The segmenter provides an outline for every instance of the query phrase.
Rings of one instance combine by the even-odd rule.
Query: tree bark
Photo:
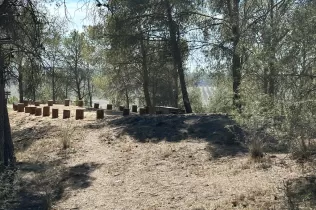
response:
[[[22,67],[21,65],[23,64],[20,64],[18,72],[18,78],[19,94],[19,102],[22,103],[23,103],[24,99],[23,83],[23,78]]]
[[[240,94],[239,89],[241,82],[241,70],[242,66],[240,53],[238,51],[238,47],[240,39],[239,10],[239,1],[241,0],[226,0],[227,4],[228,12],[230,17],[230,21],[232,25],[231,30],[232,28],[233,49],[232,62],[232,66],[233,88],[233,104],[238,111],[241,112]]]
[[[151,114],[153,110],[151,101],[149,91],[149,76],[147,62],[147,55],[143,40],[143,36],[141,36],[140,43],[141,50],[142,56],[142,61],[143,79],[143,88],[146,104],[149,108]]]
[[[4,63],[2,55],[1,48],[0,49],[0,172],[4,170],[4,166],[8,166],[10,163],[14,164],[14,150],[11,136],[11,132],[8,115],[7,106],[7,101],[5,98],[5,88],[4,73],[5,75]]]
[[[53,103],[55,103],[56,97],[56,88],[55,85],[56,87],[55,82],[56,82],[55,79],[55,70],[54,63],[53,61],[52,74],[52,97]]]
[[[274,5],[274,0],[270,0],[270,31],[268,43],[269,43],[269,49],[270,53],[268,65],[269,69],[269,79],[268,93],[271,98],[273,98],[275,94],[275,76],[276,72],[275,65],[276,55],[275,57],[276,51],[276,47],[275,38],[273,34],[274,28],[275,30],[274,17],[274,13],[273,9]]]
[[[181,91],[182,91],[183,102],[187,113],[192,113],[192,108],[190,102],[186,85],[185,77],[184,72],[182,56],[180,47],[179,46],[180,39],[177,40],[177,24],[173,21],[172,14],[172,9],[169,0],[165,0],[166,8],[167,12],[168,24],[170,36],[171,45],[173,54],[173,59],[179,75]]]

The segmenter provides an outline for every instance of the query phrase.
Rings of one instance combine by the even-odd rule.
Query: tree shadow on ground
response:
[[[315,176],[302,177],[294,179],[288,180],[285,184],[286,205],[288,209],[292,210],[307,209],[316,209],[316,176],[314,175]]]
[[[15,151],[19,152],[20,151],[24,151],[28,149],[33,143],[42,139],[48,136],[52,137],[54,133],[59,129],[57,128],[59,127],[48,124],[50,125],[39,126],[29,127],[20,130],[14,131],[12,133],[12,138],[14,143],[15,149]]]
[[[74,190],[89,188],[94,180],[90,175],[94,170],[101,166],[95,163],[85,163],[76,165],[72,167],[66,168],[61,167],[61,159],[46,164],[42,163],[22,162],[17,164],[17,169],[14,176],[10,177],[16,177],[16,180],[12,184],[15,189],[17,184],[21,185],[15,198],[9,203],[5,209],[20,210],[33,210],[35,209],[42,210],[50,209],[52,203],[61,199],[67,199],[67,192]],[[18,183],[15,182],[19,179]]]
[[[137,115],[125,117],[115,118],[108,120],[99,121],[86,125],[89,129],[99,129],[109,125],[111,127],[121,134],[127,134],[132,137],[137,141],[144,143],[149,142],[155,142],[157,143],[161,141],[174,142],[190,139],[207,142],[210,153],[215,158],[226,156],[234,156],[238,154],[247,152],[247,149],[244,144],[243,130],[238,126],[236,122],[226,115],[220,114],[194,114],[190,115],[149,115],[141,116]]]

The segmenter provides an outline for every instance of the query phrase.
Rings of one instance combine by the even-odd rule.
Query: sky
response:
[[[91,15],[89,15],[87,11],[87,7],[88,5],[81,0],[66,0],[66,7],[62,6],[57,7],[55,3],[47,3],[46,5],[48,9],[50,14],[57,16],[61,18],[65,18],[67,17],[68,26],[68,30],[70,31],[74,29],[75,29],[81,32],[83,31],[83,25],[89,25],[93,24],[93,19],[92,21]]]
[[[62,5],[58,7],[57,8],[56,3],[50,3],[52,4],[47,3],[46,5],[49,10],[50,13],[61,18],[65,18],[65,11],[66,11],[68,23],[68,33],[73,30],[75,29],[82,33],[83,29],[83,25],[91,25],[93,24],[93,20],[92,15],[87,12],[89,6],[95,8],[95,0],[66,0],[66,8]],[[204,63],[202,53],[199,51],[194,51],[189,57],[189,61],[187,62],[187,66],[190,71],[195,71],[198,66],[202,66],[203,61]],[[89,5],[84,2],[90,2],[90,5]],[[197,56],[195,55],[199,54],[202,56]]]

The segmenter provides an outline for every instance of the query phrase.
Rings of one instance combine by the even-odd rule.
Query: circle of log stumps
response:
[[[78,100],[77,103],[78,108],[79,107],[83,107],[84,103],[83,100]]]
[[[16,111],[18,110],[18,106],[17,103],[14,102],[13,105],[13,110]]]
[[[40,107],[36,107],[35,112],[35,116],[41,116],[42,114],[42,108]]]
[[[24,112],[24,110],[25,104],[23,103],[18,103],[17,107],[18,106],[17,108],[19,109],[16,111],[20,112]]]
[[[70,99],[65,99],[64,102],[64,106],[69,106],[70,104]]]
[[[36,109],[36,107],[35,106],[31,106],[30,108],[29,106],[29,110],[31,115],[35,115]]]
[[[132,105],[132,112],[137,113],[137,105]]]
[[[146,108],[139,108],[139,113],[140,115],[144,115],[148,113],[147,112]]]
[[[58,118],[58,109],[54,108],[52,110],[52,119],[54,119]]]
[[[126,108],[124,108],[123,111],[123,116],[128,116],[130,113],[130,109]]]
[[[107,104],[107,110],[112,110],[112,104]]]
[[[43,109],[43,117],[46,117],[50,115],[50,106],[44,106]]]
[[[28,106],[24,108],[24,112],[26,113],[30,113],[31,112],[30,108],[32,107],[28,107]]]
[[[48,106],[53,106],[53,100],[48,100]]]
[[[37,102],[34,102],[35,107],[36,106],[40,106],[40,102],[39,101],[35,101]]]
[[[94,109],[99,109],[99,103],[94,103]]]
[[[96,118],[99,119],[104,119],[104,110],[102,109],[98,109],[96,112]]]
[[[63,110],[63,119],[67,119],[70,118],[70,110]]]
[[[119,107],[119,111],[124,111],[124,106],[120,105]]]
[[[76,109],[76,114],[75,119],[77,120],[84,119],[84,109]]]

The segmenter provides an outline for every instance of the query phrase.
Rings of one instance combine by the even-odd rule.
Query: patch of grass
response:
[[[65,123],[65,126],[61,128],[60,139],[61,145],[63,150],[64,149],[68,149],[70,147],[72,138],[73,138],[74,134],[75,130],[76,132],[76,127],[69,122]]]
[[[260,161],[263,158],[264,154],[263,150],[264,146],[262,139],[258,136],[256,132],[252,132],[248,137],[249,140],[248,141],[249,153],[251,158],[256,161]]]
[[[284,182],[285,202],[286,208],[290,210],[305,209],[303,210],[314,209],[316,208],[316,177],[314,176],[309,176],[307,177],[302,177],[294,179],[288,180]]]
[[[0,209],[8,209],[8,207],[10,204],[10,202],[14,200],[17,195],[18,192],[20,187],[19,184],[19,178],[14,170],[5,170],[5,171],[0,173]]]
[[[308,142],[307,140],[300,137],[292,141],[291,148],[292,157],[295,159],[299,160],[304,161],[308,160],[312,155],[316,154],[316,144],[315,142],[310,140]]]

